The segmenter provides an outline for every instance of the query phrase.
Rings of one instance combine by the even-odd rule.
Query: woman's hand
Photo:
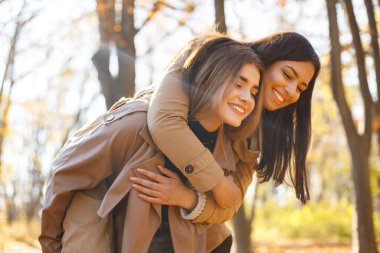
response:
[[[196,206],[197,202],[197,196],[196,192],[190,189],[184,185],[176,173],[169,170],[165,168],[158,164],[159,169],[165,176],[143,169],[137,169],[138,172],[152,180],[141,179],[143,178],[131,177],[130,179],[133,183],[132,187],[141,193],[137,195],[142,199],[153,204],[170,205],[176,205],[188,210],[192,210]]]
[[[214,194],[215,199],[218,205],[222,208],[230,208],[232,207],[240,201],[242,197],[242,194],[239,188],[234,184],[232,176],[228,176],[223,178],[223,179],[218,185],[211,189]]]

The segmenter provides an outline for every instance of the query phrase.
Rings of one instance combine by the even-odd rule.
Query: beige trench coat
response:
[[[128,103],[114,111],[106,113],[90,124],[79,130],[66,144],[52,165],[53,173],[48,182],[42,216],[41,234],[39,238],[43,252],[62,252],[62,244],[68,252],[147,252],[151,240],[160,223],[161,206],[142,201],[131,187],[130,176],[142,176],[136,172],[136,168],[144,168],[158,173],[157,164],[164,164],[164,157],[157,149],[151,138],[146,125],[147,104],[140,101]],[[221,223],[233,217],[239,205],[229,209],[222,209],[217,206],[212,194],[208,194],[206,208],[194,223],[182,219],[178,206],[169,206],[169,222],[175,252],[209,252],[224,240],[230,234],[224,225],[208,225],[212,223]],[[218,138],[214,153],[216,160],[223,168],[227,168],[233,172],[234,179],[244,193],[251,180],[258,152],[247,149],[246,141],[233,142],[225,138]],[[218,231],[218,233],[208,233],[208,231]]]

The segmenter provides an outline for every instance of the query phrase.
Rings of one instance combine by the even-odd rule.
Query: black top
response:
[[[210,150],[210,153],[214,151],[217,135],[217,131],[212,132],[208,132],[197,120],[193,119],[188,122],[189,127],[193,132],[206,148]],[[181,171],[166,157],[165,158],[165,162],[164,167],[173,171],[180,177],[182,182],[187,185],[189,185],[189,182],[185,175],[183,175]],[[168,206],[164,205],[162,207],[162,221],[168,221]]]

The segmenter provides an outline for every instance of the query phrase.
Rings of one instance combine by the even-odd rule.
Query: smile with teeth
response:
[[[284,102],[284,98],[281,96],[279,92],[278,92],[274,89],[272,89],[273,94],[276,96],[276,97],[281,103]]]
[[[244,115],[246,110],[242,107],[239,106],[235,104],[230,104],[231,108],[236,112],[239,114]]]

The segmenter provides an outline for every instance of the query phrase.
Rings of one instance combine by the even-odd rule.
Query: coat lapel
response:
[[[213,155],[218,164],[224,169],[230,171],[236,171],[236,156],[232,148],[232,143],[230,139],[228,139],[221,131],[223,130],[219,130],[214,150]]]
[[[143,178],[145,177],[136,171],[137,168],[142,168],[147,169],[154,172],[159,173],[157,169],[157,164],[163,163],[163,158],[161,154],[157,153],[152,157],[140,163],[134,164],[127,163],[122,170],[110,187],[104,197],[100,207],[98,210],[98,215],[101,217],[105,217],[128,193],[131,189],[132,182],[130,181],[130,177],[135,176]],[[159,216],[161,215],[161,209],[160,205],[153,205]]]

